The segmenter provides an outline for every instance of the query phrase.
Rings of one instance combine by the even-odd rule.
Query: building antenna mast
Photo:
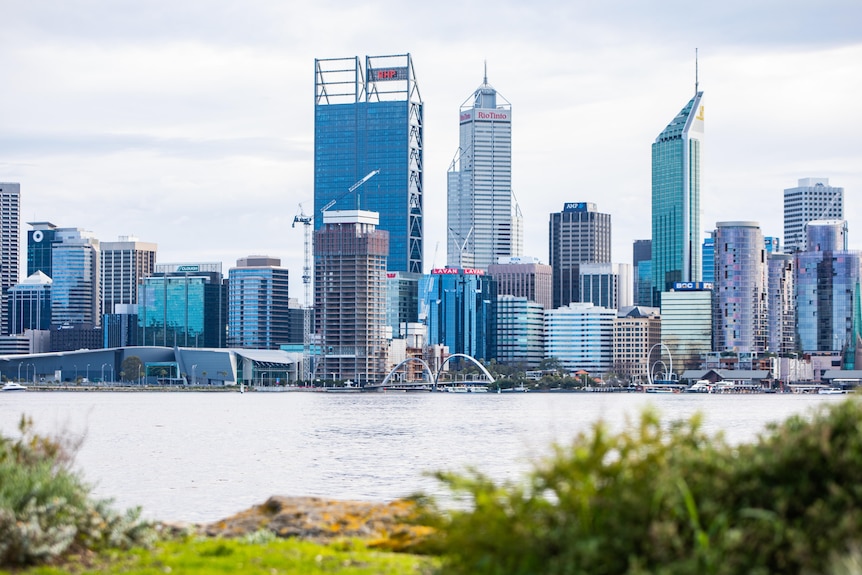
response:
[[[487,69],[487,60],[485,60],[484,63],[484,75],[483,84],[487,85],[488,84]]]
[[[695,61],[696,66],[695,83],[695,96],[697,95],[698,91],[698,87],[699,83],[698,78],[698,48],[696,48]]]

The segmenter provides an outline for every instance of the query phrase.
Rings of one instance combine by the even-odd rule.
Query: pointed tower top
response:
[[[697,95],[699,86],[698,75],[698,48],[696,48],[695,59],[695,95]]]

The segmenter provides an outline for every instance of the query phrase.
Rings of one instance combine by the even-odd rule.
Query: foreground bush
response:
[[[612,433],[600,422],[534,469],[524,482],[499,484],[477,472],[437,475],[455,492],[467,498],[467,510],[439,514],[444,562],[442,572],[449,574],[633,574],[845,573],[850,565],[858,565],[862,543],[862,405],[851,399],[768,427],[754,443],[730,447],[720,436],[710,437],[702,431],[699,417],[665,427],[655,413],[647,412],[619,433]]]
[[[56,439],[47,438],[33,433],[31,420],[22,417],[19,427],[20,437],[14,440],[0,435],[0,565],[24,565],[49,562],[74,549],[101,550],[109,548],[126,548],[151,542],[155,532],[151,525],[139,519],[139,509],[120,514],[112,510],[108,501],[91,499],[89,486],[71,468],[71,454],[74,446]]]

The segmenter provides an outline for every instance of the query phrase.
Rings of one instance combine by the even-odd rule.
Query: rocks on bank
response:
[[[322,543],[345,539],[361,538],[371,547],[394,551],[416,551],[434,534],[433,528],[418,524],[419,510],[414,501],[398,500],[386,503],[355,501],[330,500],[314,497],[295,497],[273,496],[263,503],[224,519],[208,524],[199,526],[199,531],[207,536],[232,538],[245,536],[261,531],[268,531],[278,537],[288,538],[292,537]]]

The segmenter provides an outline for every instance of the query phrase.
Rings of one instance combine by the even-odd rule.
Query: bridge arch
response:
[[[380,385],[380,387],[386,386],[386,385],[393,375],[403,366],[411,362],[419,362],[423,367],[424,372],[428,378],[430,383],[436,383],[436,377],[432,372],[429,365],[421,358],[411,357],[402,361],[389,372]]]
[[[491,384],[495,382],[493,377],[485,367],[473,357],[466,354],[456,353],[447,357],[441,364],[434,377],[434,384],[436,387],[438,378],[444,367],[449,361],[457,357],[466,358],[476,365],[486,376]]]

